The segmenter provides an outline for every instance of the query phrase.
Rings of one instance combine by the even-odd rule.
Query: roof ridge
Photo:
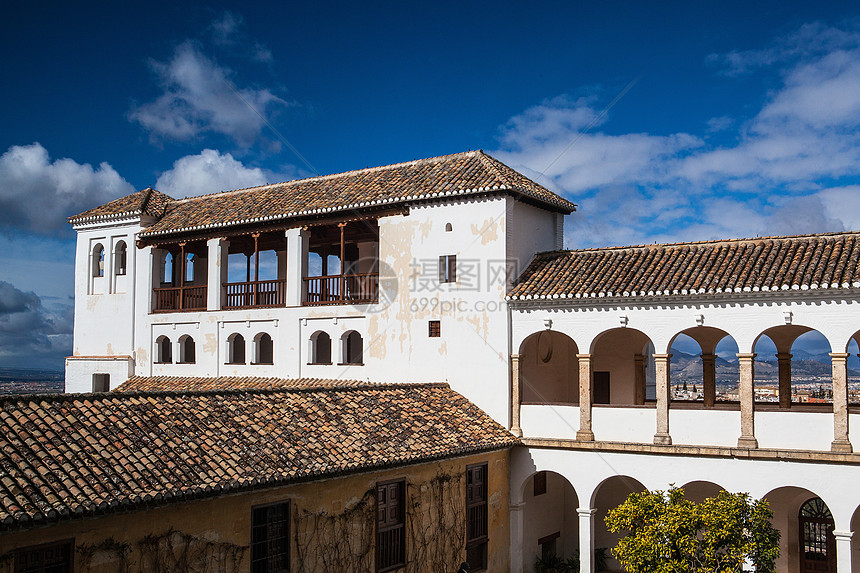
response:
[[[439,162],[457,157],[466,157],[480,153],[485,153],[481,150],[470,150],[468,151],[401,162],[340,172],[273,183],[231,190],[227,190],[173,200],[177,203],[182,203],[197,199],[215,196],[224,196],[261,190],[281,186],[290,186],[308,182],[323,181],[363,173],[370,173],[412,165],[419,165]]]
[[[700,240],[684,242],[643,244],[616,246],[597,247],[577,249],[566,249],[537,252],[534,256],[568,254],[605,251],[634,250],[650,248],[681,246],[728,244],[761,241],[781,241],[797,239],[821,237],[850,236],[860,235],[860,230],[854,231],[840,231],[791,235],[773,235],[757,237]]]
[[[265,395],[283,393],[339,392],[369,390],[394,390],[424,388],[451,388],[448,382],[420,382],[398,383],[390,382],[382,383],[364,382],[360,384],[351,384],[312,385],[296,387],[207,389],[202,390],[188,389],[174,390],[115,391],[94,393],[48,393],[14,394],[0,396],[0,406],[13,402],[30,401],[49,402],[100,401],[117,399],[124,400],[133,397],[153,397],[197,395],[206,396],[253,394]]]

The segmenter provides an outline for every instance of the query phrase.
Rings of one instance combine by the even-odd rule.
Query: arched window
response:
[[[105,256],[103,244],[97,243],[94,247],[92,253],[92,277],[102,277],[104,276]]]
[[[161,335],[156,340],[156,363],[165,364],[172,363],[172,347],[170,339],[168,337]]]
[[[185,269],[185,282],[190,283],[194,281],[195,273],[195,269],[197,262],[197,255],[190,253],[186,254]]]
[[[327,333],[320,331],[318,331],[311,336],[311,364],[331,364],[331,339]]]
[[[271,336],[267,333],[260,333],[255,338],[255,364],[273,364],[273,342]]]
[[[180,358],[179,362],[185,364],[192,364],[196,362],[196,349],[194,340],[190,335],[185,335],[179,338]]]
[[[163,284],[172,283],[173,281],[173,271],[174,261],[173,254],[169,252],[166,252],[163,257],[162,266],[162,274],[161,281]]]
[[[363,340],[360,334],[355,331],[349,331],[343,335],[342,339],[343,349],[343,363],[348,364],[363,364]]]
[[[116,275],[126,275],[127,257],[127,247],[125,241],[118,241],[115,247],[114,260],[114,271]]]
[[[227,364],[245,364],[245,339],[241,334],[235,333],[228,337],[228,357]]]
[[[452,225],[449,221],[449,223],[446,223],[445,230],[447,232],[451,232],[452,230]]]
[[[834,534],[835,522],[827,505],[819,497],[811,498],[801,506],[799,513],[799,528],[801,547],[801,571],[836,571],[836,551]]]

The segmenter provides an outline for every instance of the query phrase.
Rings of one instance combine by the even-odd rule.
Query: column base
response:
[[[831,451],[837,453],[853,453],[853,447],[850,441],[846,439],[841,440],[834,440],[831,444]]]
[[[759,447],[757,439],[753,436],[741,436],[738,440],[737,448],[757,449]]]
[[[669,433],[658,433],[654,435],[653,443],[656,445],[672,445],[672,439]]]
[[[521,428],[518,426],[512,426],[510,430],[513,435],[518,438],[522,438],[523,434]]]
[[[595,440],[593,432],[589,430],[578,430],[575,438],[579,441],[593,441]]]

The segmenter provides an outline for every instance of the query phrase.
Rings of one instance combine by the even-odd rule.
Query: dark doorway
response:
[[[610,404],[610,372],[597,371],[593,373],[594,386],[593,389],[593,404]]]

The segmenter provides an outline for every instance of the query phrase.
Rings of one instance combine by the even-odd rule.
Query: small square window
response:
[[[456,282],[456,255],[439,256],[439,279],[440,283],[452,283]]]
[[[441,321],[437,320],[430,320],[429,323],[429,337],[441,337]]]

